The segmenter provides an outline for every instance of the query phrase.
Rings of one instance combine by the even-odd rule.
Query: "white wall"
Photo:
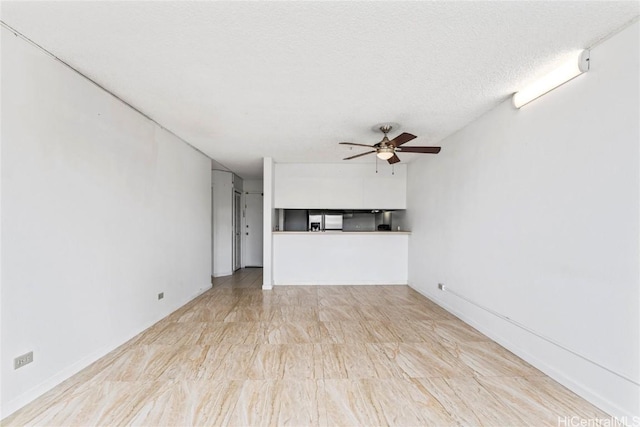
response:
[[[236,191],[241,193],[243,190],[243,184],[244,180],[238,176],[234,174],[233,175],[232,179],[233,181],[233,189]]]
[[[225,166],[220,163],[214,159],[211,159],[211,169],[214,170],[221,170],[231,172],[233,172]]]
[[[264,185],[263,180],[244,180],[244,185],[243,189],[245,192],[256,193],[262,193],[263,191],[263,187]]]
[[[410,284],[563,383],[613,415],[640,415],[639,368],[639,213],[639,27],[637,23],[592,50],[590,71],[517,111],[507,101],[456,134],[442,141],[442,152],[437,156],[424,158],[410,165],[408,181],[408,220],[413,233],[410,241],[409,278]],[[474,306],[453,294],[436,290],[439,282],[465,297],[515,321],[571,350],[567,351]]]
[[[1,330],[2,418],[172,312],[210,286],[210,164],[209,159],[47,55],[2,28],[2,161],[1,192],[2,214],[2,285]],[[13,357],[34,350],[34,363],[13,371]],[[164,300],[157,300],[157,293],[164,292]]]
[[[374,164],[357,164],[351,163],[329,164],[276,163],[275,168],[275,183],[274,208],[307,209],[311,208],[328,209],[406,209],[406,164],[397,164],[393,169],[388,165],[380,165],[377,174]]]
[[[233,173],[219,170],[212,170],[212,231],[213,261],[212,268],[213,276],[217,277],[231,275],[233,272],[233,204],[234,178]]]

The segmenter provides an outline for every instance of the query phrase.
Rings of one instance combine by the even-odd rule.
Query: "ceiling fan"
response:
[[[396,153],[402,152],[413,153],[425,153],[436,154],[440,152],[441,147],[420,147],[416,146],[408,147],[399,147],[403,144],[416,138],[416,136],[409,133],[403,133],[390,140],[387,135],[392,129],[393,125],[383,125],[378,128],[384,135],[382,140],[376,144],[370,145],[347,142],[341,142],[338,144],[354,146],[360,146],[372,148],[374,150],[348,157],[342,160],[349,160],[369,154],[376,153],[377,157],[383,160],[387,160],[389,164],[394,164],[401,161]]]

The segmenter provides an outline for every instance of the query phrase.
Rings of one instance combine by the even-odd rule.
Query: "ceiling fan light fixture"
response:
[[[394,152],[393,148],[387,147],[382,147],[384,148],[380,148],[376,154],[377,157],[382,160],[387,160],[394,156]]]

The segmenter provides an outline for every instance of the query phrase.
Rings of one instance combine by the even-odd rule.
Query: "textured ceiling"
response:
[[[90,2],[2,2],[0,19],[246,179],[261,176],[261,157],[269,156],[280,162],[337,162],[360,151],[337,145],[340,140],[374,144],[382,138],[370,129],[376,122],[400,122],[403,130],[420,136],[408,145],[431,145],[466,125],[552,66],[567,53],[593,45],[639,14],[638,2],[334,2]],[[401,154],[402,161],[410,161],[417,154]],[[357,160],[373,163],[374,155]]]

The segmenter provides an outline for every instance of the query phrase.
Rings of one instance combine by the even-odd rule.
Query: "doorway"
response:
[[[248,192],[245,195],[245,231],[244,254],[244,265],[247,267],[263,267],[263,193],[256,193]]]

